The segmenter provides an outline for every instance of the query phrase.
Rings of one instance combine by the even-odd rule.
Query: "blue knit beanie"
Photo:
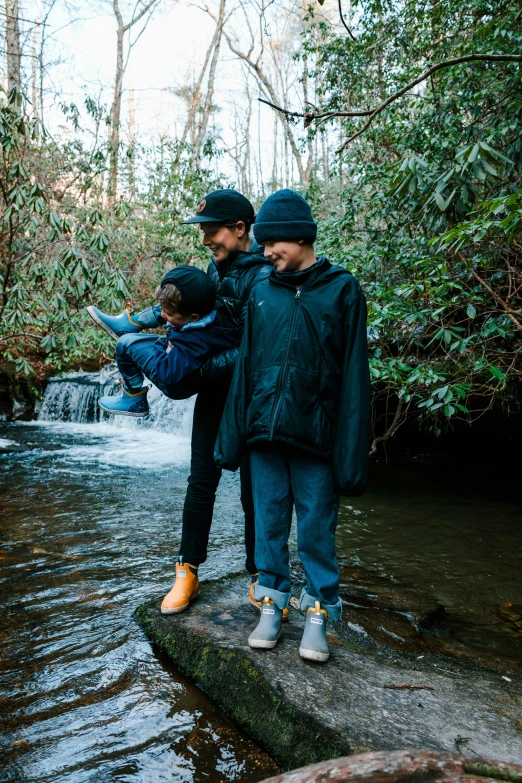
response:
[[[295,241],[302,240],[311,244],[315,241],[317,233],[317,226],[313,219],[310,207],[306,201],[300,194],[289,189],[283,189],[273,194],[266,199],[260,208],[254,224],[254,235],[257,242]]]

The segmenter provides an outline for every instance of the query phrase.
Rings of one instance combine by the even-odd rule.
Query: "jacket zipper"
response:
[[[276,425],[282,404],[284,387],[288,370],[289,358],[292,345],[293,334],[294,332],[298,306],[302,289],[298,289],[295,295],[293,308],[290,325],[289,337],[282,371],[280,376],[272,420],[269,436],[269,440],[273,439]]]

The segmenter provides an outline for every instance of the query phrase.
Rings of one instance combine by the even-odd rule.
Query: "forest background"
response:
[[[94,369],[112,359],[112,342],[84,314],[89,302],[109,311],[147,306],[158,278],[175,264],[209,262],[196,229],[179,223],[211,188],[237,187],[257,206],[275,189],[292,186],[309,200],[319,223],[318,250],[357,275],[368,298],[370,363],[374,392],[374,451],[408,421],[437,435],[457,420],[473,422],[492,409],[520,411],[522,331],[522,13],[519,2],[438,0],[363,0],[306,4],[306,0],[201,0],[208,35],[196,68],[158,99],[174,117],[146,137],[136,131],[134,90],[128,76],[137,41],[148,35],[156,15],[173,13],[183,0],[109,0],[89,5],[91,12],[113,15],[113,76],[108,101],[96,90],[79,101],[65,100],[54,80],[53,15],[57,10],[73,24],[87,5],[48,0],[22,5],[18,0],[3,0],[4,88],[0,98],[0,368],[17,394],[23,386],[38,391],[46,377],[72,368]],[[234,81],[224,113],[222,96],[232,68]]]

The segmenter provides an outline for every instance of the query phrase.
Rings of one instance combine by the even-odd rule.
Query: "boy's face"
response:
[[[263,242],[265,258],[272,262],[278,272],[291,272],[296,271],[308,265],[310,253],[305,251],[313,250],[312,246],[304,244],[303,240],[299,240],[295,242],[282,241],[272,242]]]
[[[232,228],[219,223],[203,223],[199,224],[203,235],[202,242],[212,253],[217,263],[225,261],[233,250],[240,249],[241,245],[245,238],[246,230],[244,222],[240,221]]]
[[[184,326],[190,322],[198,321],[201,317],[197,314],[185,315],[173,310],[166,305],[162,305],[161,316],[171,324],[175,330],[179,330]]]

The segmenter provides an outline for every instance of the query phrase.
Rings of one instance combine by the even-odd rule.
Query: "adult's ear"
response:
[[[245,235],[246,231],[246,224],[242,221],[237,221],[236,226],[238,233],[238,238],[240,238]]]

